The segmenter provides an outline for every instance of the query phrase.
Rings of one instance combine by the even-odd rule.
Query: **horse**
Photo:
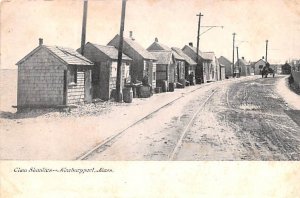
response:
[[[272,75],[274,79],[275,73],[275,71],[271,68],[270,67],[269,63],[267,63],[266,66],[264,66],[261,72],[262,76],[263,79],[264,77],[267,78],[268,74],[272,74]]]

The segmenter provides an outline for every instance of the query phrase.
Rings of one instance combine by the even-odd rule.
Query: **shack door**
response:
[[[89,103],[92,102],[92,90],[91,75],[91,70],[87,70],[84,72],[85,78],[84,82],[85,90],[85,102]]]

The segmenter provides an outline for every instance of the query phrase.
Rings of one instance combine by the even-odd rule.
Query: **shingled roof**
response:
[[[123,37],[123,41],[125,42],[141,56],[145,59],[152,60],[156,60],[154,56],[140,45],[136,42],[129,38]],[[120,37],[118,34],[107,44],[110,45],[117,44],[113,46],[117,47],[119,42]]]
[[[171,63],[172,61],[172,51],[162,50],[157,50],[155,51],[150,51],[150,52],[157,60],[156,64],[166,64],[166,65]]]
[[[220,56],[218,59],[219,63],[223,65],[231,65],[232,64],[230,60],[223,56]]]
[[[249,62],[248,62],[244,59],[238,59],[238,61],[237,60],[235,64],[236,66],[238,62],[239,60],[239,65],[246,65],[244,66],[250,65]]]
[[[113,60],[117,60],[118,58],[118,49],[113,46],[105,46],[92,43],[89,42],[85,45],[91,45],[93,46],[103,53],[111,59]],[[131,58],[124,54],[122,54],[122,59],[125,60],[132,60]]]
[[[43,48],[45,49],[54,56],[63,62],[68,65],[75,65],[90,66],[94,65],[92,61],[89,60],[83,56],[75,50],[70,48],[62,47],[58,46],[54,46],[40,45],[32,51],[17,63],[16,64],[18,65],[22,63],[27,60],[27,59],[33,55],[38,51]]]
[[[157,41],[153,42],[147,49],[148,51],[155,50],[165,50],[172,51],[170,50],[172,49],[167,46]]]
[[[173,50],[183,58],[184,58],[185,61],[190,65],[197,65],[197,63],[193,60],[180,49],[181,48],[172,47],[171,49]]]
[[[202,59],[209,60],[213,60],[213,58],[210,53],[202,52],[199,50],[198,49],[198,54]],[[189,48],[195,53],[197,53],[197,48],[196,47],[192,47],[188,45],[185,45],[184,48]]]

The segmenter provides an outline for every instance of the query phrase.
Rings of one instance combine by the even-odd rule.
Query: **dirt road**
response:
[[[281,77],[263,79],[256,77],[251,77],[219,82],[212,84],[185,95],[175,102],[163,108],[130,128],[97,149],[86,157],[87,160],[300,160],[300,140],[299,111],[294,111],[288,107],[284,100],[277,95],[276,90],[276,83]]]

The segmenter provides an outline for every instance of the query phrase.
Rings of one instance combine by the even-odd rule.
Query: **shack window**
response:
[[[111,69],[111,77],[117,77],[117,62],[112,62]]]
[[[71,67],[69,70],[69,71],[68,85],[76,85],[77,83],[77,68],[75,67]]]
[[[263,65],[259,65],[259,69],[262,69],[263,67]]]

